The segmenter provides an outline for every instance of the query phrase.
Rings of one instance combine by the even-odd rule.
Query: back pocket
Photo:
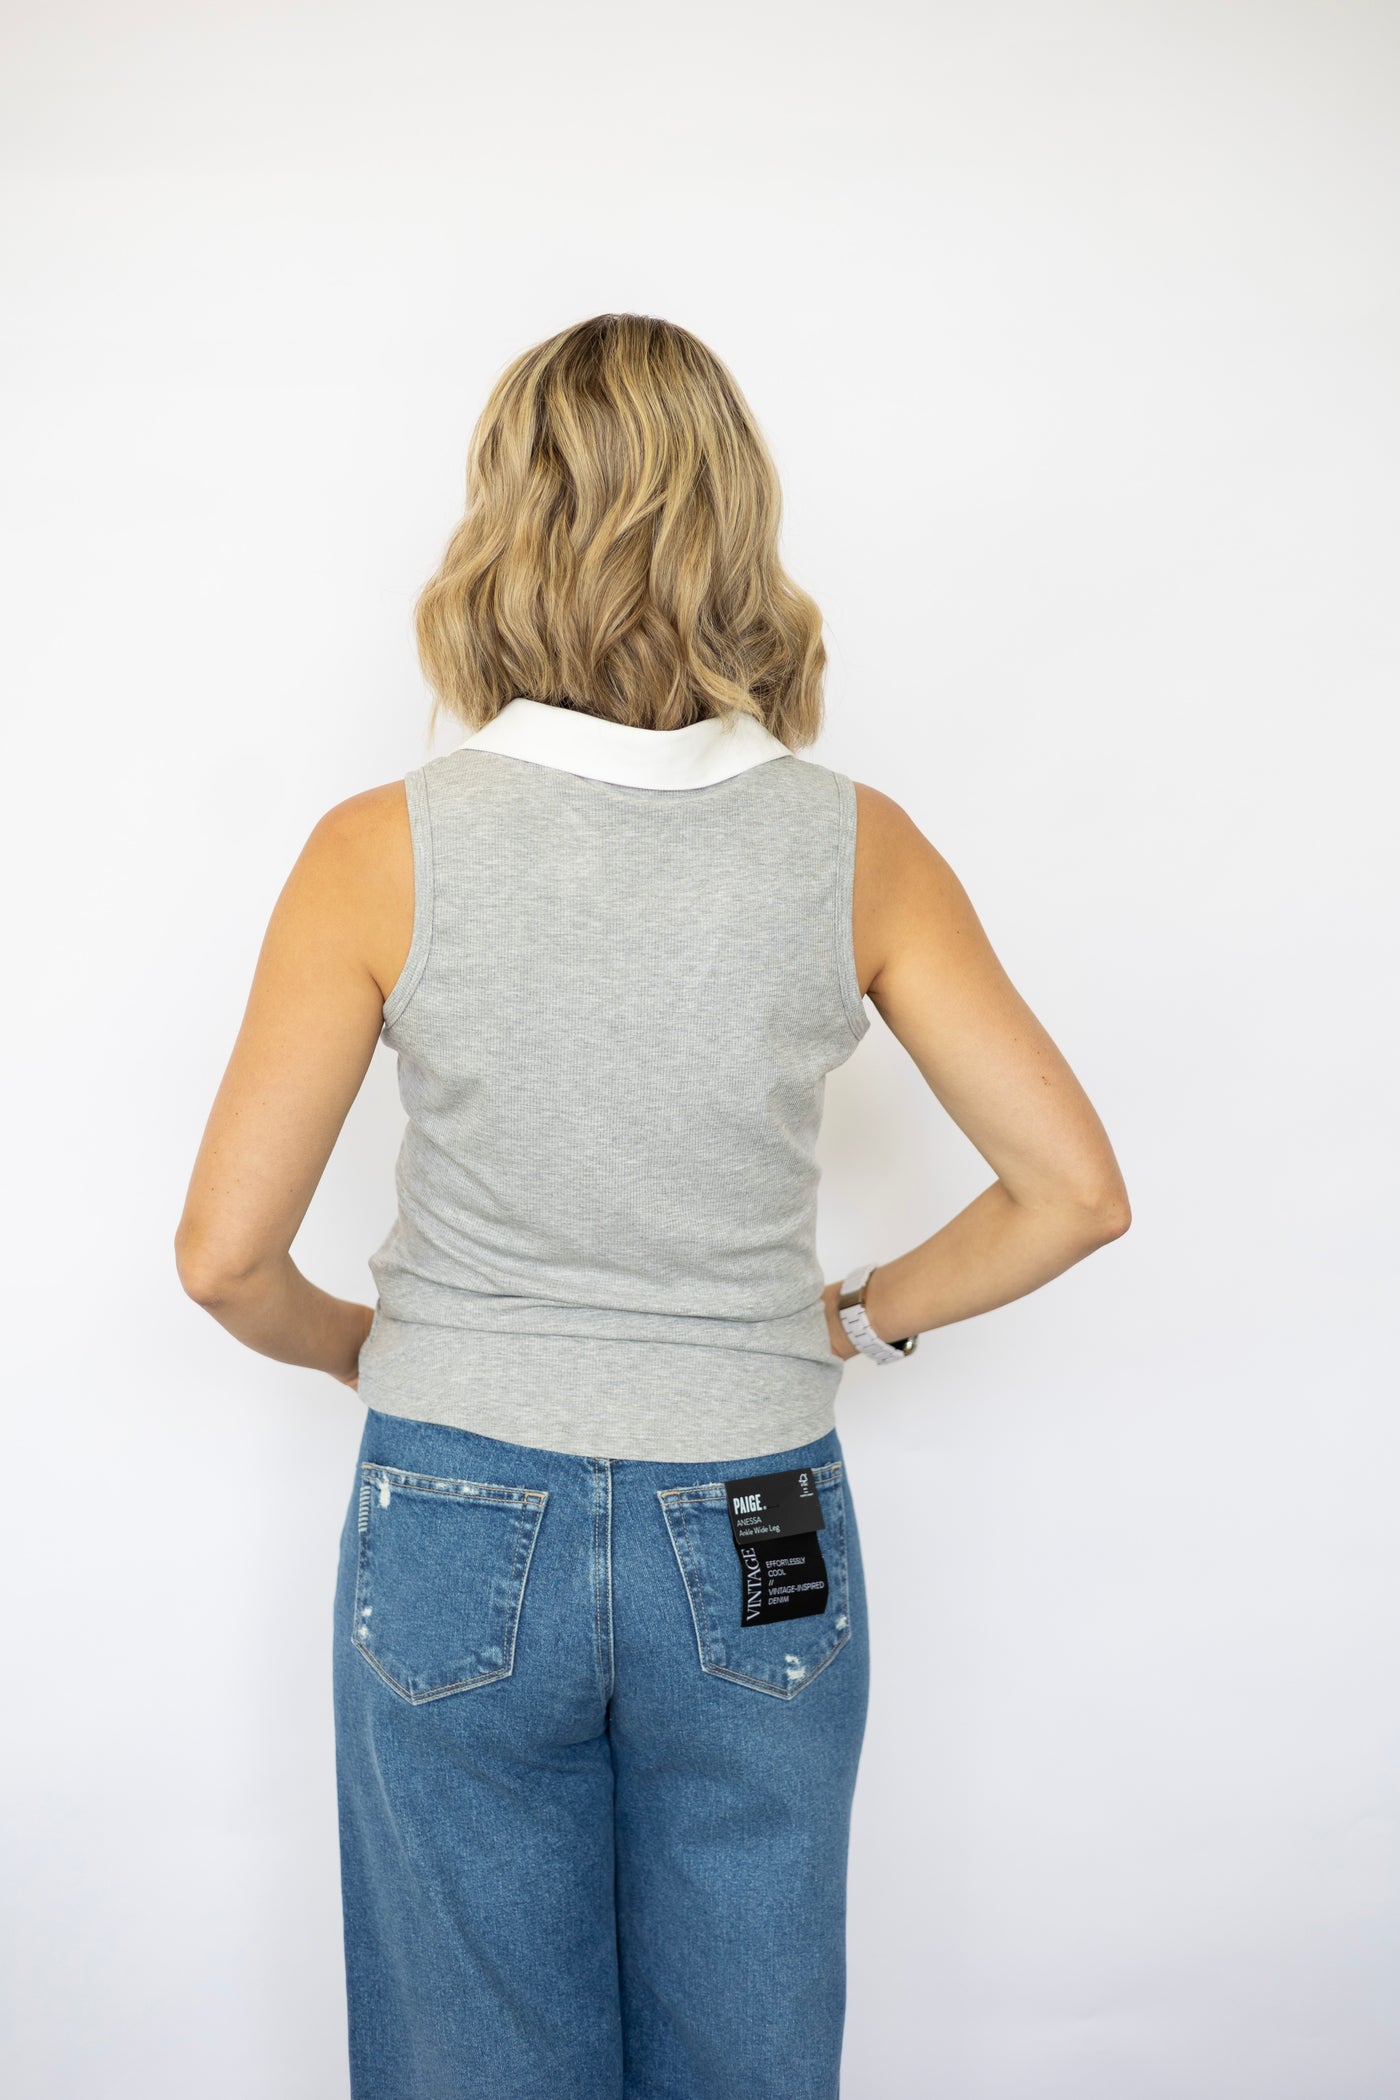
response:
[[[549,1491],[422,1475],[385,1465],[362,1462],[358,1517],[359,1545],[352,1642],[369,1665],[406,1701],[418,1703],[495,1682],[512,1674],[526,1577]]]
[[[825,1524],[816,1535],[827,1570],[828,1594],[822,1613],[745,1626],[743,1622],[744,1572],[732,1537],[723,1481],[657,1491],[690,1606],[702,1671],[737,1685],[787,1699],[797,1696],[833,1659],[851,1636],[842,1460],[835,1460],[811,1469]]]

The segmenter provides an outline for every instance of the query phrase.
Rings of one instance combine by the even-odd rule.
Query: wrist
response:
[[[376,1308],[352,1301],[352,1309],[356,1317],[354,1324],[358,1331],[353,1343],[353,1355],[349,1362],[333,1369],[332,1374],[337,1380],[354,1390],[358,1390],[359,1358],[362,1350],[375,1323]]]
[[[824,1287],[823,1300],[831,1349],[834,1355],[848,1361],[859,1353],[840,1320],[836,1308],[841,1289],[840,1281],[836,1281]]]
[[[868,1262],[857,1267],[839,1284],[835,1306],[836,1318],[855,1350],[881,1364],[898,1362],[908,1357],[917,1346],[918,1332],[888,1337],[875,1327],[868,1304],[869,1284],[879,1265]]]

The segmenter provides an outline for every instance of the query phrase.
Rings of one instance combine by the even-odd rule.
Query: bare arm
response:
[[[413,911],[412,850],[404,788],[397,782],[353,797],[321,817],[286,881],[266,931],[241,1027],[199,1147],[174,1245],[183,1289],[242,1342],[276,1360],[322,1369],[354,1386],[359,1352],[372,1320],[372,1308],[320,1291],[298,1271],[289,1252],[375,1049],[384,1002],[408,953]]]
[[[1062,1055],[1007,977],[956,874],[897,803],[873,788],[857,783],[858,827],[853,927],[858,981],[940,1101],[998,1178],[929,1240],[875,1268],[867,1293],[866,1312],[877,1334],[892,1340],[956,1322],[1026,1295],[1127,1230],[1132,1219],[1126,1189],[1103,1125]],[[856,1353],[835,1316],[839,1279],[824,1292],[833,1351],[844,1358]]]

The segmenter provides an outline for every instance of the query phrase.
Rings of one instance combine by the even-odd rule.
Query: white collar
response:
[[[713,784],[772,758],[789,755],[788,748],[751,716],[710,717],[678,729],[664,731],[635,727],[521,696],[511,699],[491,721],[466,736],[456,748],[473,747],[539,763],[579,775],[627,786],[664,789],[689,789]]]

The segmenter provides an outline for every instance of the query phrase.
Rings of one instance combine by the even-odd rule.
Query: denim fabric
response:
[[[845,2007],[845,1892],[850,1813],[869,1695],[866,1599],[855,1512],[837,1433],[763,1457],[695,1463],[592,1458],[526,1446],[369,1409],[342,1538],[334,1608],[335,1724],[352,2096],[365,2100],[836,2100]],[[829,1594],[822,1614],[741,1628],[741,1572],[722,1492],[725,1479],[810,1467],[822,1506]]]

